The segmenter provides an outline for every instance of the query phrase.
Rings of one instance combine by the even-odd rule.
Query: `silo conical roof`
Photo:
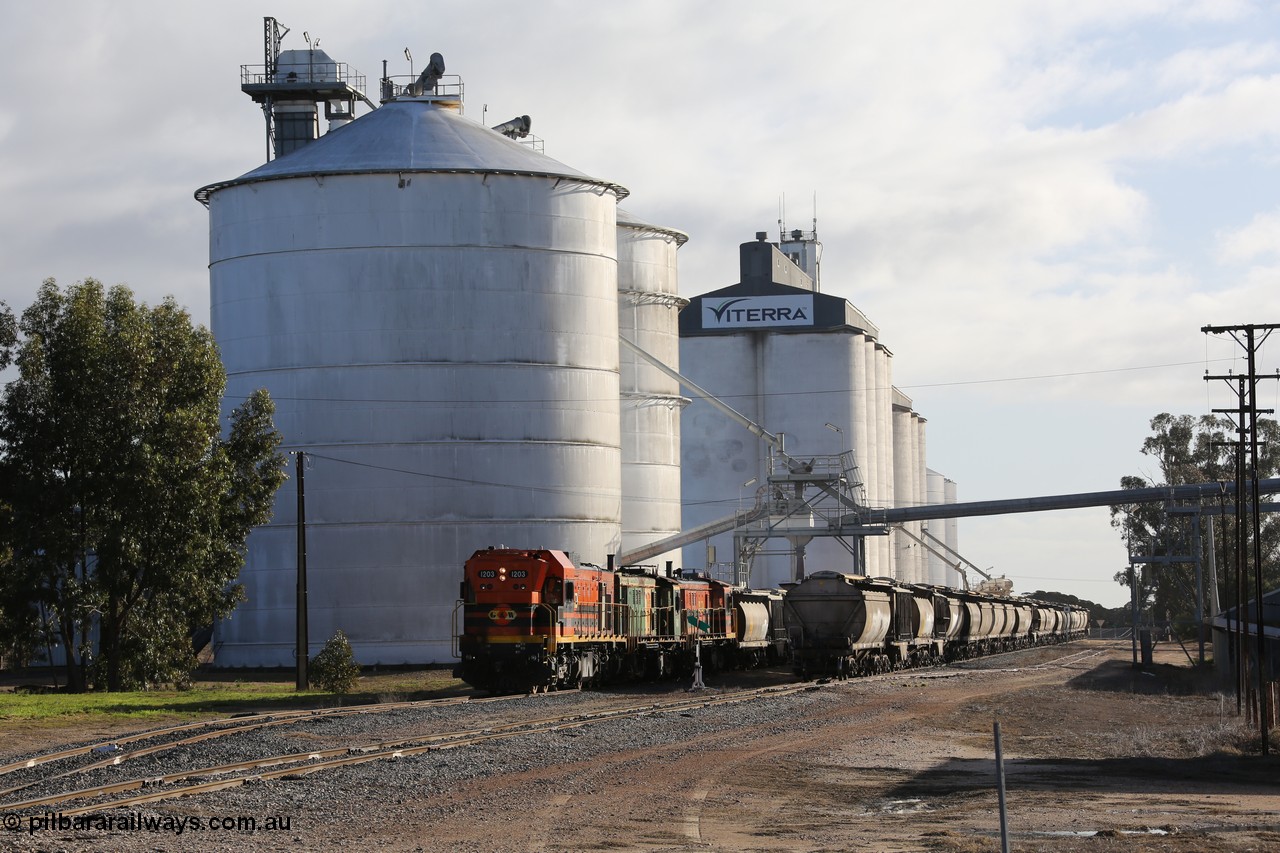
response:
[[[612,189],[621,200],[629,191],[615,183],[594,178],[464,117],[455,110],[430,100],[404,99],[391,102],[285,156],[273,160],[233,180],[215,183],[197,190],[196,198],[205,203],[211,193],[229,186],[287,178],[326,175],[411,172],[512,174],[567,178]]]
[[[617,208],[617,223],[619,227],[625,227],[643,231],[650,231],[667,235],[673,238],[679,246],[683,246],[689,239],[688,234],[677,229],[656,225],[646,221],[621,207]]]

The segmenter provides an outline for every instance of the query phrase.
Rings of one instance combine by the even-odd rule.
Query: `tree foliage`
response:
[[[1161,413],[1151,420],[1152,435],[1144,440],[1141,451],[1159,465],[1156,477],[1126,476],[1121,479],[1122,489],[1218,482],[1232,485],[1237,474],[1236,429],[1230,420],[1210,415],[1196,417]],[[1132,554],[1147,556],[1192,556],[1194,547],[1191,516],[1167,514],[1162,503],[1111,506],[1112,525],[1122,534]],[[1154,621],[1170,620],[1187,625],[1194,621],[1196,598],[1195,566],[1191,562],[1134,567],[1140,608],[1149,608]],[[1234,570],[1236,531],[1235,517],[1206,515],[1202,516],[1201,557],[1203,567],[1209,566],[1208,525],[1213,523],[1219,598],[1224,608],[1234,604],[1236,592]],[[1259,419],[1259,479],[1274,477],[1280,468],[1280,428],[1274,420]],[[1280,520],[1263,515],[1261,539],[1265,586],[1270,590],[1280,580],[1275,567],[1280,548]],[[1127,572],[1120,572],[1115,580],[1128,587]],[[1230,508],[1235,498],[1227,496],[1220,502]],[[1203,582],[1210,582],[1206,570]],[[1206,592],[1205,609],[1210,603]]]
[[[343,631],[338,630],[310,662],[311,677],[321,689],[334,693],[347,693],[353,689],[360,675],[360,667],[356,662],[349,642]]]
[[[128,287],[105,288],[92,278],[61,291],[50,278],[18,322],[13,346],[19,376],[5,387],[0,408],[0,540],[9,554],[0,577],[0,611],[32,611],[49,622],[65,652],[71,688],[84,688],[89,673],[110,689],[181,679],[194,666],[190,632],[229,612],[243,595],[236,581],[249,529],[269,518],[272,497],[284,478],[279,435],[272,424],[273,405],[265,391],[256,392],[232,413],[228,435],[223,438],[219,410],[226,377],[213,338],[170,298],[153,307],[136,302]]]
[[[1042,590],[1038,590],[1026,596],[1034,600],[1055,604],[1071,605],[1082,607],[1088,610],[1091,622],[1099,618],[1105,618],[1108,613],[1108,608],[1089,600],[1083,599],[1071,594]]]
[[[8,367],[12,360],[14,347],[17,341],[17,329],[16,320],[10,308],[4,301],[0,299],[0,370]]]

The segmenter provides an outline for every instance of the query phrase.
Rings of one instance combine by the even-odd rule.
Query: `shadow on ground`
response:
[[[1089,690],[1156,695],[1176,695],[1213,694],[1220,688],[1212,663],[1197,667],[1165,664],[1154,664],[1146,667],[1134,668],[1131,662],[1110,660],[1070,679],[1067,683],[1068,687]]]
[[[1174,788],[1187,793],[1210,794],[1257,793],[1261,787],[1280,794],[1280,759],[1274,756],[1267,757],[1216,754],[1182,759],[1144,758],[1072,759],[1054,758],[1005,760],[1005,771],[1008,788],[1026,791],[1136,793]],[[889,789],[888,796],[901,800],[994,790],[996,775],[995,763],[993,759],[951,759],[900,782]]]

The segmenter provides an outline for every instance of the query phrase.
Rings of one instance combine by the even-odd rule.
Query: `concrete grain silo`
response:
[[[890,536],[883,529],[842,534],[844,542],[829,534],[849,522],[844,509],[833,510],[818,497],[802,502],[796,484],[837,479],[861,505],[877,508],[910,507],[928,502],[926,420],[914,410],[912,399],[892,385],[892,353],[881,340],[881,332],[855,305],[818,289],[816,235],[795,231],[778,244],[766,243],[764,234],[740,246],[740,282],[693,298],[680,317],[682,373],[765,431],[785,435],[786,471],[780,471],[766,444],[724,412],[699,397],[685,410],[681,434],[685,529],[694,528],[758,506],[768,515],[738,523],[734,532],[716,533],[711,539],[718,569],[738,558],[736,547],[755,549],[749,581],[754,586],[774,586],[818,569],[853,571],[911,582],[928,582],[930,575],[921,522],[908,522]],[[685,548],[685,566],[711,562],[703,544]],[[841,470],[831,470],[831,460],[839,458]]]
[[[948,567],[945,551],[935,546],[935,552],[930,552],[927,563],[927,583],[945,585]],[[945,476],[929,468],[926,475],[927,480],[926,503],[936,505],[943,504],[945,500]],[[937,520],[924,523],[925,530],[931,535],[945,542],[944,525],[946,520]]]
[[[307,453],[306,508],[311,653],[338,628],[347,633],[362,663],[434,662],[451,660],[451,625],[462,562],[472,551],[491,545],[557,548],[597,560],[621,546],[617,237],[616,206],[626,190],[573,169],[460,115],[461,97],[433,93],[401,97],[247,174],[198,191],[210,214],[211,324],[228,371],[228,408],[259,387],[270,389],[287,450]],[[217,630],[217,656],[223,665],[290,665],[294,654],[295,479],[279,491],[273,521],[251,534],[243,580],[248,598]]]
[[[877,439],[882,433],[891,439],[888,388],[881,394],[872,382],[886,375],[888,351],[876,341],[880,332],[863,313],[843,298],[818,292],[813,276],[761,235],[757,241],[740,245],[740,282],[693,298],[681,314],[681,372],[754,422],[775,433],[785,433],[787,452],[801,461],[817,457],[835,458],[852,449],[871,505],[884,506],[871,497],[882,482],[874,473],[886,448]],[[766,485],[769,475],[767,448],[755,436],[702,399],[695,399],[684,412],[681,436],[685,529],[691,528],[777,498]],[[800,568],[792,547],[803,547],[805,567],[849,570],[853,558],[839,542],[802,528],[822,521],[801,515],[790,520],[754,559],[750,584],[771,587],[793,579]],[[891,566],[887,536],[867,538],[868,572],[887,574]],[[717,563],[732,563],[736,556],[732,532],[712,537]],[[685,548],[684,563],[687,568],[706,564],[705,544]]]
[[[964,585],[958,571],[954,568],[957,558],[950,553],[958,549],[956,519],[939,519],[927,522],[926,529],[931,536],[942,542],[942,546],[933,543],[938,554],[931,554],[929,560],[928,583],[959,588]],[[927,473],[928,491],[928,503],[936,505],[957,502],[956,483],[935,470],[929,469]]]
[[[916,480],[915,485],[916,504],[928,504],[927,429],[927,419],[913,412],[913,420],[917,435],[913,460]],[[929,564],[929,554],[922,546],[916,553],[916,571],[922,583],[930,583]],[[922,522],[915,525],[914,533],[923,536],[925,526]]]
[[[882,343],[878,341],[874,344],[874,365],[875,373],[872,411],[877,419],[877,442],[874,446],[872,456],[878,490],[870,504],[877,506],[890,507],[897,505],[894,474],[898,461],[895,455],[894,434],[892,420],[892,352]],[[903,575],[894,561],[892,553],[892,537],[880,537],[868,543],[869,550],[873,542],[879,553],[881,576],[903,579]]]
[[[958,529],[958,520],[954,518],[944,520],[942,537],[950,552],[959,552]],[[953,504],[958,502],[958,484],[949,478],[944,480],[944,503]],[[957,588],[963,587],[963,580],[958,570],[949,567],[946,577],[945,585]]]
[[[898,389],[893,389],[892,420],[895,506],[900,507],[916,505],[924,501],[917,498],[915,464],[918,434],[913,421],[913,413],[910,399]],[[902,526],[917,538],[897,533],[893,537],[895,553],[896,578],[908,582],[917,582],[921,580],[916,564],[922,549],[917,540],[921,524],[917,522],[909,522]]]

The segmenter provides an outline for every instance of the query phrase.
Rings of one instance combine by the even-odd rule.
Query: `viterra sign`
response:
[[[702,302],[702,329],[795,326],[813,326],[813,296],[771,296],[704,298]]]

